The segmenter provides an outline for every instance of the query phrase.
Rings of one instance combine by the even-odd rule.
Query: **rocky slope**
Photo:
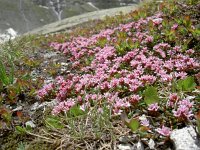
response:
[[[19,33],[24,33],[33,29],[49,23],[69,17],[93,11],[100,9],[104,9],[109,8],[121,6],[128,5],[139,2],[138,0],[13,0],[0,0],[0,33],[4,32],[5,30],[9,28],[13,28],[15,30]]]
[[[138,5],[136,4],[134,5],[128,6],[116,8],[102,10],[91,12],[76,16],[68,18],[63,19],[63,20],[51,23],[35,29],[31,31],[26,33],[27,34],[46,34],[58,32],[63,31],[70,32],[72,28],[73,28],[78,25],[83,25],[89,21],[94,20],[104,19],[106,15],[107,16],[112,16],[120,14],[121,12],[125,14],[130,12],[138,8]]]

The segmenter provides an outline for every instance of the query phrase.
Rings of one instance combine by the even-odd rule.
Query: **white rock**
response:
[[[174,146],[176,150],[200,150],[200,142],[198,138],[197,140],[197,135],[195,131],[192,126],[188,126],[190,127],[186,127],[182,129],[178,129],[173,131],[172,132],[170,136],[171,140],[174,142]]]
[[[151,149],[155,149],[155,143],[151,138],[148,143],[149,148]]]
[[[14,29],[10,28],[6,30],[7,34],[10,35],[11,38],[15,38],[17,35],[17,33]]]
[[[33,111],[37,110],[37,109],[39,105],[38,101],[37,103],[36,101],[31,107],[32,112]]]
[[[61,61],[61,65],[64,66],[68,66],[68,63],[62,62]]]
[[[20,111],[24,108],[21,106],[18,107],[12,110],[13,112],[18,111]]]
[[[4,33],[0,33],[0,43],[3,43],[9,40],[11,40],[15,38],[16,36],[17,38],[17,33],[14,29],[10,28],[8,28]]]
[[[35,128],[37,126],[31,121],[29,121],[25,123],[26,127],[29,126],[32,128]]]
[[[134,150],[132,146],[129,144],[119,144],[118,146],[118,150]]]

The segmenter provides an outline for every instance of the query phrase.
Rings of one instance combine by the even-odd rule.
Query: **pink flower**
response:
[[[178,28],[178,24],[174,24],[171,28],[171,29],[176,30]]]
[[[129,100],[130,103],[135,104],[133,103],[138,103],[140,101],[142,97],[141,97],[138,95],[132,95]]]
[[[149,83],[149,84],[153,84],[156,80],[156,77],[152,75],[144,75],[142,76],[141,76],[140,80],[143,81],[144,84]]]
[[[49,84],[42,86],[44,87],[37,92],[37,97],[38,95],[39,99],[41,99],[48,95],[54,88],[54,84],[53,83],[49,83]]]
[[[152,20],[154,25],[160,25],[162,23],[163,19],[161,18],[157,18]]]
[[[146,44],[147,43],[153,42],[153,37],[151,36],[147,36],[145,40]]]
[[[148,110],[151,111],[158,111],[159,108],[158,103],[154,103],[152,104],[151,104],[148,106]]]
[[[190,111],[190,110],[187,106],[183,105],[180,105],[177,110],[178,111],[173,111],[175,117],[181,118],[184,119],[186,119],[184,118],[191,119],[189,118],[193,116],[192,111]]]
[[[146,117],[145,115],[141,115],[143,116],[139,117],[140,122],[142,126],[144,126],[148,127],[149,125],[149,121]]]
[[[160,128],[156,129],[157,132],[163,136],[170,136],[171,132],[171,129],[167,127],[166,128],[163,124],[162,128]]]
[[[149,125],[149,121],[147,120],[141,120],[140,122],[142,126],[144,126],[148,127]]]
[[[190,49],[185,52],[190,55],[194,53],[194,50],[192,49]]]
[[[68,99],[67,101],[59,102],[58,105],[53,108],[52,113],[53,115],[57,115],[61,112],[65,112],[69,111],[69,109],[75,105],[75,101],[72,99]]]
[[[189,108],[193,108],[192,107],[194,103],[195,102],[190,102],[190,100],[186,99],[184,99],[177,104],[182,105],[183,105]]]
[[[186,72],[175,72],[175,77],[178,78],[182,79],[186,78],[187,74]]]

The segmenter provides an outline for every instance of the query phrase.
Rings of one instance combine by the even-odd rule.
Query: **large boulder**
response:
[[[200,150],[200,140],[198,138],[197,134],[192,126],[189,126],[181,129],[177,129],[173,131],[172,132],[170,136],[170,137],[174,144],[175,149],[178,150]]]

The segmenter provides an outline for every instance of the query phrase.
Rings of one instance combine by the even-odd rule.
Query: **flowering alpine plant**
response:
[[[148,106],[148,108],[149,111],[156,111],[154,112],[158,111],[159,108],[158,103],[154,103]]]
[[[149,125],[149,121],[144,114],[143,115],[139,117],[140,122],[142,126],[144,126],[148,127]]]
[[[191,109],[194,103],[187,99],[182,99],[184,100],[179,101],[177,110],[175,111],[173,111],[175,117],[176,117],[183,120],[185,119],[189,119],[193,116],[195,115],[193,114]]]
[[[156,129],[157,132],[163,136],[170,136],[171,132],[171,129],[167,127],[166,128],[163,124],[162,128],[160,128]]]
[[[53,89],[57,95],[55,97],[58,103],[53,109],[52,114],[57,115],[64,113],[70,110],[74,105],[78,105],[82,111],[87,111],[95,105],[101,113],[103,102],[109,110],[110,109],[113,115],[118,115],[124,112],[132,114],[137,111],[137,115],[141,116],[144,114],[149,115],[148,118],[154,113],[147,112],[157,112],[158,116],[162,114],[161,120],[165,118],[166,126],[169,126],[169,122],[176,122],[181,119],[189,121],[193,119],[193,108],[196,107],[196,102],[183,99],[188,96],[173,85],[179,81],[186,79],[193,72],[198,72],[200,67],[199,61],[193,55],[195,50],[191,49],[186,50],[176,43],[171,44],[164,40],[158,39],[157,36],[162,36],[164,27],[163,22],[164,18],[162,13],[159,12],[153,16],[142,18],[137,21],[119,25],[118,27],[102,30],[101,32],[90,37],[73,37],[68,42],[62,43],[51,43],[50,46],[66,55],[66,59],[71,62],[71,73],[62,77],[60,76],[55,79],[54,83],[44,86],[44,88],[38,91],[38,96],[41,98],[45,97]],[[161,129],[150,120],[142,118],[140,122],[142,126],[150,126],[154,124],[157,132],[165,137],[170,135],[171,129],[163,125]],[[169,29],[177,30],[181,26],[176,23]],[[153,28],[156,32],[151,32],[148,27],[149,23],[153,23]],[[150,89],[151,91],[144,96],[144,92],[147,87],[156,87]],[[175,120],[175,121],[168,117],[169,113]],[[187,84],[188,80],[183,83]],[[153,119],[158,117],[151,117]],[[158,92],[155,91],[157,88]]]
[[[43,88],[38,91],[37,90],[37,94],[38,98],[42,99],[46,96],[47,96],[52,92],[54,88],[54,84],[52,83],[51,83],[44,85]]]

